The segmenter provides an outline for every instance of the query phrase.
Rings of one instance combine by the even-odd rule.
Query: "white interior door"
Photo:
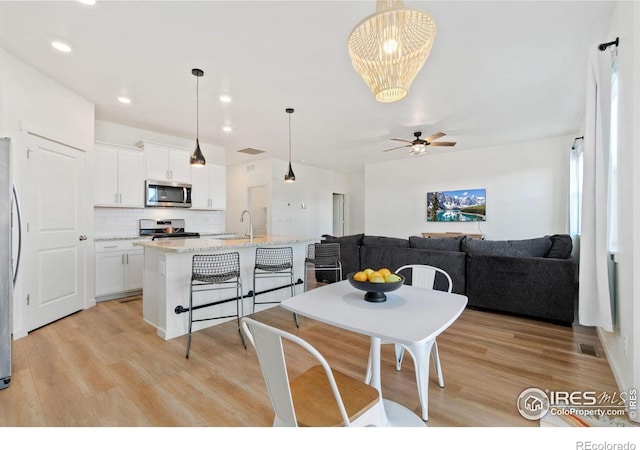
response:
[[[344,229],[345,225],[344,214],[344,194],[334,193],[333,196],[333,236],[339,237],[344,236]]]
[[[85,270],[87,247],[86,213],[83,208],[87,202],[85,184],[85,153],[80,150],[29,134],[27,160],[24,166],[24,211],[26,226],[24,271],[26,300],[25,319],[26,332],[40,327],[81,309],[85,306],[86,277]]]

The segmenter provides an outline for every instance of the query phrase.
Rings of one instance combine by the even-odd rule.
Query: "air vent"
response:
[[[253,148],[244,148],[246,149],[238,150],[239,153],[242,153],[252,155],[256,155],[261,153],[265,153],[265,151]]]
[[[579,343],[577,344],[578,348],[578,351],[582,354],[583,354],[596,357],[600,357],[600,355],[597,349],[594,345],[590,344]]]

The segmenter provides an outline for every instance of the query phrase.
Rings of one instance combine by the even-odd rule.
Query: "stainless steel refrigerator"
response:
[[[20,217],[18,199],[15,189],[11,182],[10,163],[10,153],[11,143],[9,138],[0,138],[0,389],[6,388],[10,385],[11,375],[12,305],[12,295],[18,268],[21,242]],[[12,250],[12,229],[14,225],[17,229],[18,241],[17,249]]]

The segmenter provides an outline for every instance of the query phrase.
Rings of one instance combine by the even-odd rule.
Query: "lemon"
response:
[[[369,282],[374,277],[382,277],[384,279],[381,274],[377,271],[373,271],[367,274]]]
[[[373,276],[370,276],[369,278],[369,282],[372,283],[385,283],[385,279],[379,274],[374,272]]]
[[[364,272],[361,271],[354,274],[353,279],[356,281],[362,282],[366,282],[368,281],[368,277],[367,276]]]
[[[385,277],[385,282],[388,283],[392,283],[396,282],[401,281],[401,277],[396,274],[391,273]]]

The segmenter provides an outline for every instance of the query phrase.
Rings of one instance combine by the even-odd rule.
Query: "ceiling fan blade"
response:
[[[406,145],[398,147],[397,147],[384,150],[382,151],[385,152],[386,152],[399,149],[404,148],[411,147],[411,145]]]
[[[438,133],[433,134],[423,139],[430,142],[434,140],[438,139],[446,135],[446,134],[442,132],[438,132]]]
[[[396,138],[392,138],[389,140],[404,142],[408,143],[412,143],[413,141],[402,139]]]
[[[456,145],[456,142],[430,142],[429,146],[452,146]]]

